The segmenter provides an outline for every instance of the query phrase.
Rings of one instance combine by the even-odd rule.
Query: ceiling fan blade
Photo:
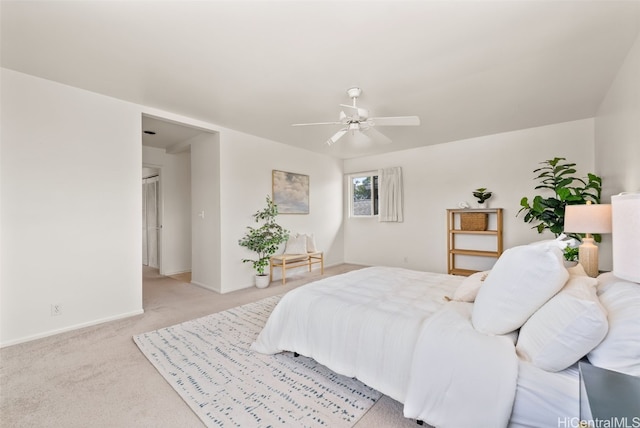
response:
[[[388,144],[393,143],[391,139],[374,128],[372,127],[371,127],[363,131],[364,132],[370,137],[376,141],[376,142],[384,144]]]
[[[368,119],[376,126],[415,126],[420,125],[420,120],[418,116],[402,116],[398,117],[373,117]]]
[[[343,136],[347,133],[347,129],[342,129],[336,133],[325,142],[330,146],[336,142]]]
[[[293,124],[290,126],[305,126],[324,125],[339,125],[343,123],[341,122],[320,122],[318,123],[303,123]]]

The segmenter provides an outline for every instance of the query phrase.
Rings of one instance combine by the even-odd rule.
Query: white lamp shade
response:
[[[616,277],[640,283],[640,193],[632,193],[612,196],[612,224],[613,272]]]
[[[611,216],[611,205],[607,204],[585,204],[583,205],[568,205],[565,207],[564,228],[564,232],[577,233],[587,233],[592,234],[611,233],[612,229]]]

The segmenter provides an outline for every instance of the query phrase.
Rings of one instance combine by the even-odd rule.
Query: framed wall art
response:
[[[278,207],[279,214],[309,214],[309,176],[290,172],[286,172],[277,170],[272,170],[272,185],[273,201]]]

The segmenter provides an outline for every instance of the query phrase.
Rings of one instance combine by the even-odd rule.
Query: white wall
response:
[[[202,244],[200,252],[192,255],[192,279],[201,286],[224,293],[254,286],[254,272],[250,264],[244,264],[240,261],[251,254],[238,245],[238,240],[243,236],[248,225],[254,225],[252,215],[264,206],[264,198],[272,192],[271,171],[275,169],[310,175],[310,215],[280,215],[277,222],[294,232],[314,233],[319,248],[325,252],[325,264],[328,266],[343,263],[343,242],[342,219],[343,206],[342,183],[342,161],[276,142],[172,113],[144,107],[143,114],[216,133],[219,141],[211,140],[208,145],[219,145],[219,153],[213,152],[194,154],[192,144],[192,193],[197,186],[201,186],[203,197],[209,198],[219,192],[218,207],[205,208],[205,227],[201,236],[211,240],[199,244],[194,235],[192,244],[194,248]],[[194,231],[201,219],[196,215],[203,209],[198,207],[213,203],[213,200],[198,202],[196,197],[192,196]],[[206,272],[200,280],[197,266],[206,267]],[[207,213],[219,211],[219,218],[212,217]],[[197,166],[196,157],[203,160],[202,167]],[[280,278],[279,269],[273,277]],[[214,171],[218,164],[219,172]]]
[[[516,215],[522,196],[532,197],[536,195],[533,170],[543,161],[558,156],[577,163],[580,177],[593,171],[594,159],[593,119],[583,120],[475,138],[370,157],[346,160],[344,164],[345,174],[401,165],[403,169],[405,213],[405,221],[401,223],[378,223],[376,219],[358,218],[345,218],[345,262],[406,267],[426,271],[447,272],[447,253],[446,208],[457,208],[460,201],[476,203],[470,192],[479,187],[485,187],[494,192],[488,206],[504,208],[504,248],[552,237],[549,233],[540,235]],[[349,209],[345,205],[345,217]]]
[[[147,147],[142,147],[142,154],[143,164],[160,168],[160,185],[162,218],[161,245],[161,266],[160,273],[164,275],[170,275],[191,270],[191,176],[190,155],[189,151],[173,154],[168,154],[162,149]]]
[[[223,292],[221,277],[221,265],[220,256],[221,252],[220,237],[221,222],[220,207],[220,153],[219,134],[202,134],[189,140],[191,147],[192,181],[192,282],[206,288],[219,292]]]
[[[603,177],[603,192],[607,198],[606,202],[610,202],[610,196],[624,191],[629,192],[640,191],[640,34],[636,40],[603,101],[599,107],[595,121],[595,128],[596,154],[595,163],[597,173]]]
[[[2,250],[0,344],[5,345],[81,326],[142,312],[141,265],[141,122],[136,107],[128,103],[2,68],[2,163],[1,167],[2,197]],[[62,305],[62,315],[51,317],[50,304]]]
[[[252,286],[254,282],[254,271],[249,263],[243,264],[239,261],[251,254],[238,245],[238,241],[245,233],[247,226],[254,226],[252,214],[264,207],[266,196],[272,193],[272,169],[310,175],[310,213],[306,215],[279,214],[278,223],[293,232],[314,233],[318,247],[325,252],[325,262],[326,266],[343,263],[342,202],[342,161],[252,136],[231,131],[221,134],[221,190],[221,203],[222,227],[221,231],[222,261],[222,291],[226,292]],[[275,276],[281,278],[279,268]]]
[[[640,77],[640,34],[635,41],[598,110],[595,120],[595,172],[603,178],[603,202],[610,203],[612,195],[622,192],[635,192],[640,191]],[[599,251],[600,269],[612,270],[612,247],[610,235],[604,235]]]
[[[240,262],[246,255],[237,243],[256,210],[262,207],[265,196],[271,193],[271,169],[277,169],[308,174],[311,180],[311,214],[302,216],[282,216],[282,224],[292,230],[315,233],[320,247],[325,251],[328,265],[343,262],[341,161],[168,112],[129,103],[2,68],[1,203],[0,222],[2,265],[0,276],[0,347],[142,312],[141,201],[141,118],[143,114],[181,123],[219,134],[218,152],[208,153],[191,174],[208,198],[205,218],[213,220],[201,236],[205,240],[198,253],[199,263],[207,268],[203,285],[223,293],[254,285],[251,266]],[[161,161],[146,151],[145,162],[163,167],[163,174],[184,173],[186,159],[165,157]],[[50,304],[62,304],[62,316],[50,316]],[[217,162],[220,171],[201,178],[202,170],[216,167]],[[170,221],[173,210],[167,209],[164,222]],[[170,251],[165,251],[165,258],[172,259]],[[163,179],[165,187],[173,181]]]

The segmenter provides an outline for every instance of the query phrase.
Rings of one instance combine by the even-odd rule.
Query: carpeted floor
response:
[[[265,289],[252,288],[222,295],[160,275],[154,269],[144,269],[144,314],[1,349],[0,354],[0,427],[203,427],[201,421],[141,353],[131,339],[134,335],[169,326],[279,294],[320,277],[318,271],[293,276],[286,286],[276,283]],[[415,428],[415,421],[403,418],[401,404],[384,396],[356,423],[355,428],[375,427],[386,428]],[[333,275],[360,268],[354,265],[341,265],[325,269],[325,275]]]
[[[270,355],[261,354],[249,348],[262,329],[281,296],[273,296],[261,300],[176,325],[134,336],[134,341],[149,360],[207,426],[304,427],[336,427],[350,428],[380,399],[380,393],[355,379],[337,374],[310,358],[287,352]]]

